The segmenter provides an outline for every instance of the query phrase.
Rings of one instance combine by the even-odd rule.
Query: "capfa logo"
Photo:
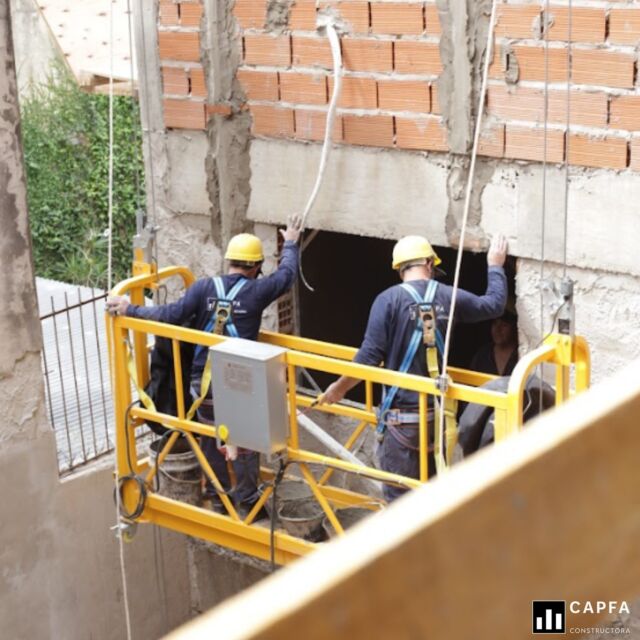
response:
[[[630,613],[629,604],[625,601],[594,601],[596,602],[587,601],[583,602],[579,601],[571,601],[569,608],[572,613],[583,613],[598,614],[602,613],[615,614]]]
[[[564,634],[566,631],[565,621],[566,613],[566,601],[532,601],[532,630],[533,634]]]
[[[566,601],[557,601],[532,601],[532,634],[566,634]],[[626,601],[576,601],[570,601],[569,612],[575,614],[606,614],[611,615],[630,614],[630,608]],[[597,631],[593,629],[575,628],[570,628],[570,633],[591,633]],[[616,628],[616,633],[630,633],[627,628]]]

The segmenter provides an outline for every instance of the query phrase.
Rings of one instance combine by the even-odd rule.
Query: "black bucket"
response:
[[[373,513],[371,510],[359,507],[350,507],[348,508],[338,509],[335,513],[339,522],[345,531]],[[329,538],[337,537],[337,533],[327,517],[324,517],[322,525],[324,530]]]
[[[291,535],[311,541],[319,541],[324,538],[322,524],[324,516],[324,512],[321,506],[313,499],[286,502],[278,507],[278,518],[287,532]]]

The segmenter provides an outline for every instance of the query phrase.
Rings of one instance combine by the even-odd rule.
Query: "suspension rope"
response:
[[[318,174],[312,191],[302,215],[301,230],[304,231],[307,219],[316,201],[324,176],[327,166],[327,162],[331,146],[332,133],[338,101],[340,96],[342,85],[342,60],[339,37],[333,23],[330,19],[325,26],[332,54],[334,77],[334,86],[331,100],[327,114],[325,133]],[[299,272],[301,280],[306,288],[313,292],[314,290],[305,278],[302,265],[302,248],[300,251]]]
[[[107,249],[108,253],[107,276],[107,290],[110,291],[112,287],[113,247],[113,177],[114,155],[114,115],[113,110],[114,106],[113,83],[113,59],[114,55],[113,38],[113,0],[110,0],[109,28],[110,40],[109,100],[108,103],[108,161],[108,214]]]
[[[546,207],[547,203],[548,135],[549,93],[549,49],[550,11],[550,0],[546,0],[545,4],[543,25],[544,33],[544,104],[543,147],[542,190],[541,225],[541,240],[539,286],[540,290],[540,337],[539,344],[543,343],[545,338],[544,319],[544,298],[543,289],[545,262],[546,238]],[[538,368],[538,375],[540,382],[539,405],[539,412],[542,413],[542,389],[544,374],[544,366],[542,362]]]
[[[572,63],[572,42],[573,20],[572,12],[574,3],[570,0],[568,2],[568,32],[567,55],[567,77],[566,100],[566,122],[565,145],[565,181],[564,204],[564,222],[563,253],[563,278],[567,276],[567,255],[568,233],[569,182],[569,164],[570,142],[571,109]]]
[[[108,292],[112,287],[112,254],[113,222],[113,177],[114,155],[114,89],[113,85],[114,47],[114,0],[110,0],[109,28],[110,50],[109,95],[109,108],[108,193]],[[119,546],[119,557],[123,594],[127,640],[131,640],[132,636],[127,577],[124,553],[124,544],[122,532],[120,528],[121,518],[121,502],[120,481],[117,461],[114,475],[116,503],[116,530]],[[116,462],[118,459],[118,438],[115,438],[115,450]],[[114,337],[112,332],[110,336],[112,342]],[[113,341],[111,353],[114,354]],[[112,378],[112,390],[115,389]],[[111,369],[113,379],[113,365]]]
[[[442,360],[442,367],[443,377],[447,375],[449,355],[452,331],[458,292],[466,229],[470,209],[476,163],[483,121],[484,108],[487,92],[489,69],[492,60],[493,44],[497,10],[497,0],[493,0],[488,32],[481,89],[480,93],[471,159],[467,184],[459,244],[456,262],[452,296]],[[440,460],[435,461],[441,469],[446,469],[446,463],[443,456],[444,446],[444,433],[445,413],[443,406],[439,412]]]

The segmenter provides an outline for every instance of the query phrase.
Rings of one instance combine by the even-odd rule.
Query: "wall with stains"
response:
[[[7,0],[0,0],[0,230],[0,266],[4,275],[0,280],[0,393],[0,480],[2,484],[2,524],[0,528],[0,615],[3,638],[121,639],[126,636],[118,545],[111,528],[116,518],[113,500],[113,460],[105,460],[61,481],[58,472],[54,435],[46,416],[41,357],[42,338],[34,283],[21,146],[17,88]],[[165,554],[158,558],[153,529],[147,528],[125,552],[134,637],[159,638],[189,617],[189,603],[176,596],[188,589],[188,567],[185,538],[164,531],[161,542]]]

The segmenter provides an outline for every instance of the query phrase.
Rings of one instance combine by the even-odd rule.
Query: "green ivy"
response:
[[[22,128],[30,219],[36,275],[76,284],[107,288],[107,242],[105,231],[108,227],[108,125],[109,111],[108,96],[86,93],[79,88],[74,78],[60,72],[48,84],[34,89],[22,103]],[[136,208],[144,205],[143,183],[144,175],[137,105],[130,97],[115,96],[114,101],[114,185],[113,208],[113,283],[126,278],[130,272]]]

